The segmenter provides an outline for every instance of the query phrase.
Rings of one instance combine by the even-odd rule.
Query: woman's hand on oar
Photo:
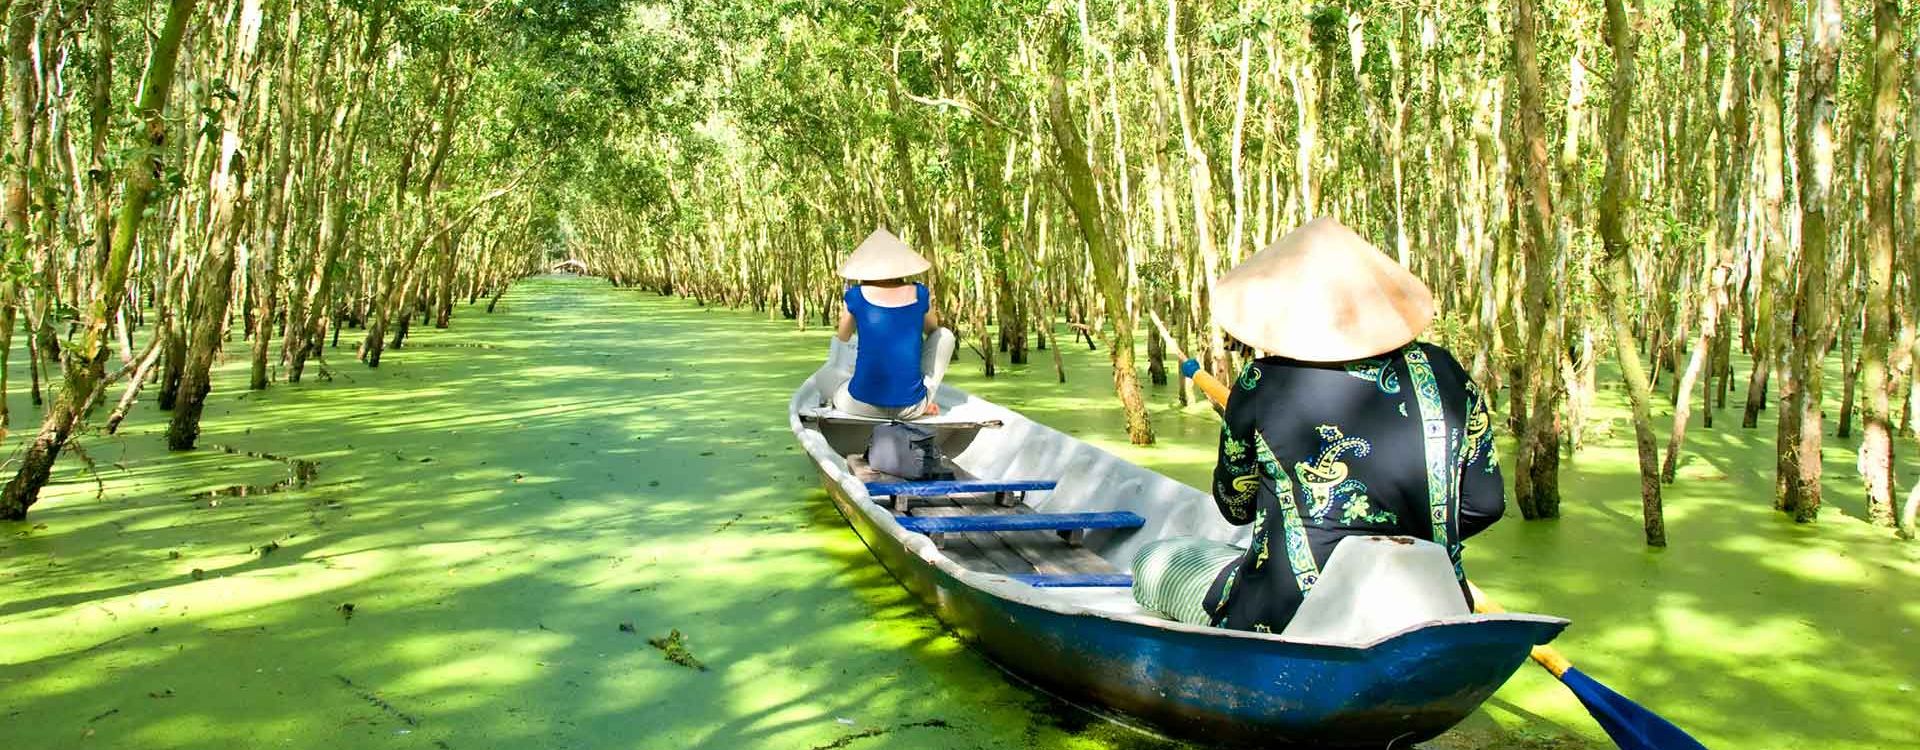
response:
[[[1623,750],[1705,750],[1703,745],[1663,718],[1592,679],[1573,666],[1570,660],[1553,647],[1542,644],[1533,646],[1530,656],[1571,690],[1617,746]],[[1196,361],[1187,358],[1157,315],[1149,312],[1152,321],[1173,351],[1183,360],[1181,369],[1218,407],[1225,408],[1231,391],[1210,374],[1200,371]],[[1476,611],[1484,613],[1505,613],[1502,607],[1469,581]]]
[[[1177,339],[1173,337],[1164,323],[1155,312],[1149,311],[1150,320],[1169,348],[1181,361],[1180,370],[1183,375],[1188,378],[1219,408],[1225,408],[1231,392],[1228,387],[1210,374],[1203,371],[1196,360],[1187,356]]]

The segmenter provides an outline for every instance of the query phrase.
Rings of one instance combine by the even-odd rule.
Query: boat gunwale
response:
[[[1517,613],[1460,615],[1421,622],[1364,642],[1335,641],[1188,624],[1164,618],[1101,610],[1062,600],[1057,591],[1033,587],[1006,576],[965,568],[938,548],[927,536],[906,530],[892,513],[873,500],[862,482],[838,465],[846,460],[833,449],[817,426],[807,424],[801,417],[802,406],[817,406],[817,394],[811,377],[794,392],[789,409],[789,425],[825,480],[835,483],[876,528],[885,532],[896,545],[959,583],[1001,599],[1066,616],[1096,617],[1116,622],[1203,637],[1240,639],[1280,647],[1309,647],[1364,652],[1423,630],[1501,622],[1566,626],[1570,621],[1553,616]],[[1016,420],[1041,429],[1051,429],[1010,409],[943,384],[942,395],[959,395],[962,399],[987,404],[1004,412],[1009,427]],[[1064,436],[1116,460],[1129,464],[1094,444]]]

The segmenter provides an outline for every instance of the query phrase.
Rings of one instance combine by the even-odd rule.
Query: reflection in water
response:
[[[318,462],[309,460],[287,457],[265,452],[244,451],[232,446],[214,445],[223,453],[279,462],[287,467],[288,475],[279,481],[267,484],[245,485],[232,485],[189,495],[187,499],[196,500],[230,497],[245,497],[270,494],[306,487],[316,479]]]

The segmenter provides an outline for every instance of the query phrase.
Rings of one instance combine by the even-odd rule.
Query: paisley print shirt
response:
[[[1212,491],[1220,511],[1231,524],[1256,526],[1247,553],[1218,576],[1204,604],[1218,626],[1276,633],[1285,627],[1317,580],[1320,570],[1341,538],[1359,535],[1403,535],[1442,542],[1460,571],[1460,542],[1498,521],[1504,510],[1503,486],[1493,448],[1492,422],[1484,396],[1450,352],[1435,345],[1417,344],[1379,357],[1336,364],[1308,363],[1272,356],[1251,362],[1234,383],[1225,418]],[[1420,401],[1423,396],[1444,415],[1446,465],[1429,472]],[[1445,486],[1431,493],[1429,476],[1446,476]],[[1426,367],[1409,367],[1409,359],[1426,361]]]

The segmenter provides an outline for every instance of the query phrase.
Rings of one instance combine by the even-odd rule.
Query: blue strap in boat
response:
[[[1008,577],[1037,588],[1118,588],[1131,587],[1134,578],[1129,574],[1104,573],[1094,574],[1013,574]]]
[[[1424,450],[1428,484],[1428,499],[1433,541],[1446,549],[1453,561],[1457,577],[1464,581],[1464,570],[1460,563],[1459,546],[1450,531],[1451,520],[1454,516],[1457,493],[1453,480],[1452,463],[1448,448],[1448,430],[1438,384],[1427,356],[1416,342],[1403,349],[1422,422]]]

